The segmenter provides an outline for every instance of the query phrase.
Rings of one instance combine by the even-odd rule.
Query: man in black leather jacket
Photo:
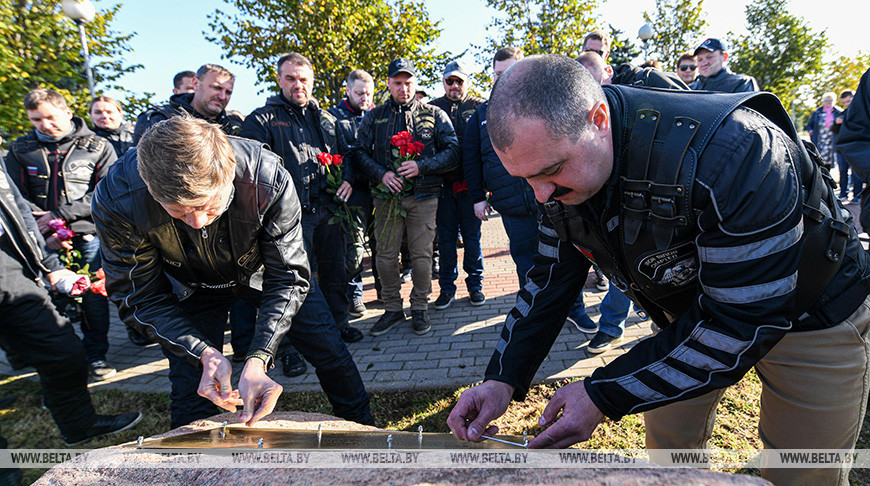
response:
[[[314,76],[313,66],[307,58],[297,53],[287,53],[278,59],[276,71],[281,92],[267,100],[266,105],[253,111],[245,120],[241,136],[264,143],[283,159],[284,166],[291,175],[302,206],[302,233],[311,267],[317,269],[317,282],[312,284],[313,292],[322,292],[334,321],[345,342],[357,342],[364,337],[359,330],[349,325],[347,286],[347,272],[344,254],[333,250],[345,247],[346,235],[342,222],[334,221],[334,212],[352,193],[352,164],[342,164],[342,179],[337,190],[329,184],[328,178],[336,168],[319,163],[320,154],[345,155],[348,151],[348,142],[343,138],[344,132],[336,130],[336,119],[331,113],[322,109],[312,95]]]
[[[117,415],[97,415],[87,389],[88,363],[82,342],[76,335],[68,319],[57,312],[41,280],[44,276],[54,288],[64,278],[76,279],[76,275],[62,266],[55,251],[48,247],[31,212],[30,204],[24,199],[4,168],[0,168],[0,283],[0,343],[4,349],[14,352],[25,363],[34,367],[40,378],[45,405],[50,411],[67,445],[73,445],[93,437],[125,430],[135,425],[141,418],[141,413],[134,412]]]
[[[688,86],[675,74],[651,67],[641,68],[627,64],[621,64],[614,69],[603,59],[594,52],[584,52],[575,59],[590,71],[593,77],[601,84],[614,84],[618,85],[687,90]]]
[[[731,72],[725,64],[728,58],[727,48],[724,42],[715,38],[708,38],[693,51],[697,61],[699,77],[688,87],[693,90],[723,92],[730,93],[759,91],[758,82],[751,76]]]
[[[806,151],[780,102],[769,93],[715,94],[598,85],[583,68],[563,56],[533,56],[512,66],[501,77],[489,103],[491,142],[510,173],[527,178],[545,209],[535,266],[509,317],[482,384],[463,393],[447,422],[458,438],[475,440],[496,430],[487,424],[505,411],[511,397],[522,399],[561,328],[572,299],[582,290],[591,259],[663,329],[579,382],[560,388],[543,412],[540,423],[547,427],[528,446],[560,448],[588,439],[605,415],[615,421],[628,414],[644,412],[648,447],[654,461],[667,461],[653,449],[706,449],[721,393],[754,366],[763,383],[759,432],[766,449],[852,449],[857,439],[867,399],[870,266],[845,209],[839,203],[815,154]],[[846,484],[849,465],[840,468],[762,469],[762,475],[776,484]]]
[[[438,107],[418,102],[415,97],[417,79],[415,67],[409,60],[401,58],[391,62],[388,68],[390,99],[365,115],[359,130],[354,158],[359,165],[359,169],[381,193],[401,194],[402,199],[397,203],[406,214],[402,216],[397,208],[392,212],[386,200],[373,192],[377,246],[377,264],[381,281],[385,312],[370,331],[374,337],[385,333],[404,320],[398,257],[403,235],[406,231],[412,263],[413,288],[410,297],[414,333],[422,335],[431,331],[431,323],[428,316],[428,298],[431,293],[432,252],[439,190],[443,184],[442,175],[459,162],[457,137],[447,115]],[[422,153],[394,168],[397,149],[391,145],[391,138],[401,132],[409,132],[417,142],[424,145]]]
[[[95,237],[95,229],[90,213],[91,197],[98,182],[107,172],[109,167],[116,159],[115,152],[107,140],[94,134],[82,118],[73,116],[63,97],[53,90],[37,89],[25,96],[24,104],[34,130],[14,141],[6,160],[10,176],[29,203],[40,229],[50,247],[58,252],[77,251],[80,255],[73,260],[81,267],[88,266],[90,272],[95,273],[100,267],[99,241]],[[109,348],[108,335],[110,320],[108,301],[101,295],[86,292],[82,299],[82,318],[81,326],[85,348],[91,370],[91,378],[96,381],[111,377],[117,371],[105,360]],[[62,241],[50,226],[50,221],[60,218],[77,234],[70,240]]]
[[[134,129],[133,144],[137,144],[148,129],[158,122],[179,114],[183,113],[215,123],[221,126],[224,132],[230,135],[240,135],[243,121],[238,116],[227,114],[226,107],[230,101],[234,85],[234,75],[229,71],[221,66],[214,64],[205,64],[197,70],[193,93],[184,92],[171,96],[168,104],[150,108],[139,115]]]
[[[363,423],[372,423],[368,397],[356,367],[336,329],[321,315],[302,305],[303,300],[320,299],[320,309],[325,307],[321,296],[308,294],[310,273],[302,239],[300,206],[289,174],[281,167],[280,159],[257,142],[227,136],[215,125],[186,116],[177,116],[153,126],[135,150],[130,150],[99,186],[93,202],[94,219],[103,242],[104,266],[110,298],[118,304],[121,319],[161,345],[170,363],[172,428],[218,413],[220,407],[234,412],[237,405],[245,405],[239,420],[251,425],[272,411],[282,388],[264,373],[271,367],[279,343],[294,323],[289,337],[315,366],[323,388],[331,402],[336,416]],[[230,387],[231,364],[221,353],[228,308],[241,299],[259,307],[256,327],[236,393]]]

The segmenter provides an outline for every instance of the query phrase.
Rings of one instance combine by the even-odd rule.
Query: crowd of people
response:
[[[755,367],[764,382],[761,434],[766,447],[840,449],[854,446],[867,398],[868,265],[856,233],[823,174],[824,165],[841,164],[841,199],[849,196],[848,162],[835,150],[836,138],[850,123],[829,92],[806,126],[818,150],[803,145],[775,98],[761,94],[754,78],[729,71],[726,43],[712,37],[680,57],[673,73],[654,66],[609,65],[609,36],[596,30],[586,37],[580,57],[525,56],[516,46],[499,49],[491,61],[496,85],[489,101],[470,95],[470,72],[455,60],[443,68],[444,95],[427,103],[419,99],[416,65],[409,59],[394,59],[387,68],[388,101],[373,107],[374,78],[362,68],[349,71],[345,96],[334,108],[322,108],[312,95],[316,66],[299,52],[279,56],[275,71],[280,91],[247,116],[227,111],[236,77],[216,63],[177,74],[169,102],[140,113],[135,124],[124,124],[119,102],[101,95],[90,103],[90,126],[53,90],[35,89],[23,102],[34,130],[11,143],[0,185],[3,207],[0,243],[3,272],[4,311],[22,319],[4,322],[0,341],[10,360],[38,369],[47,404],[68,444],[131,427],[142,417],[136,412],[114,416],[95,415],[85,381],[106,379],[116,373],[106,358],[111,299],[136,346],[159,342],[170,364],[172,427],[242,406],[240,420],[251,425],[272,411],[282,388],[265,373],[277,363],[286,376],[299,376],[312,364],[337,417],[373,425],[366,388],[346,345],[364,338],[352,321],[367,311],[362,298],[363,256],[369,248],[376,288],[385,310],[367,333],[379,337],[407,321],[400,289],[410,266],[410,326],[418,336],[432,332],[429,310],[433,276],[441,289],[432,306],[437,312],[456,304],[459,240],[469,305],[484,305],[481,223],[497,210],[506,231],[518,279],[517,305],[510,313],[483,384],[464,392],[448,422],[458,438],[478,441],[512,398],[520,400],[565,322],[592,336],[586,350],[601,354],[620,342],[631,307],[661,330],[582,382],[560,388],[541,420],[548,427],[532,446],[563,447],[588,438],[600,420],[644,411],[650,448],[703,448],[710,436],[710,414],[724,389]],[[81,302],[81,341],[35,276],[45,274],[53,286],[71,275],[57,257],[105,274],[107,296],[86,292]],[[604,295],[598,323],[587,315],[581,291],[591,268]],[[245,362],[237,391],[231,387],[232,362]],[[226,325],[231,329],[232,357],[221,354]],[[814,399],[835,396],[836,405],[821,413]],[[799,470],[796,475],[837,475],[843,471]],[[862,192],[860,175],[852,178],[854,195]],[[854,94],[845,91],[839,98],[846,107]],[[781,365],[798,359],[801,372]],[[777,480],[798,477],[771,470]],[[791,386],[774,397],[769,388]],[[836,368],[838,388],[828,379]]]

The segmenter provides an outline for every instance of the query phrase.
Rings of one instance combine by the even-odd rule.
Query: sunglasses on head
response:
[[[693,71],[697,69],[697,66],[695,65],[683,65],[679,66],[680,71],[685,71],[690,70],[688,71]]]
[[[452,86],[456,83],[459,87],[460,86],[464,84],[464,80],[459,78],[448,78],[444,81],[448,86]]]
[[[585,51],[583,52],[594,52],[598,54],[603,57],[604,51],[602,50],[587,48],[583,50]]]

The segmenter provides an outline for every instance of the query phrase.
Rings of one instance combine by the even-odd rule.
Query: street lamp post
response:
[[[647,50],[648,46],[648,41],[653,38],[654,34],[653,28],[651,24],[647,23],[640,28],[638,32],[638,37],[643,41],[644,47],[644,61],[648,61],[648,54]]]
[[[93,76],[90,63],[89,51],[87,45],[85,27],[85,23],[90,22],[95,17],[95,8],[90,0],[63,0],[62,5],[63,12],[69,17],[77,23],[79,31],[82,45],[83,56],[90,94],[92,98],[95,94],[95,89]]]

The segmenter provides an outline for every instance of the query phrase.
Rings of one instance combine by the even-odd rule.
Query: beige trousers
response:
[[[831,328],[817,331],[789,333],[754,366],[762,384],[759,435],[765,449],[850,449],[854,447],[863,422],[870,388],[868,329],[870,325],[870,297],[848,319]],[[717,405],[724,393],[724,388],[693,399],[675,403],[643,413],[646,426],[646,444],[652,460],[656,461],[655,449],[706,449],[715,423]],[[762,476],[777,485],[848,485],[849,468],[791,469],[762,467]]]

